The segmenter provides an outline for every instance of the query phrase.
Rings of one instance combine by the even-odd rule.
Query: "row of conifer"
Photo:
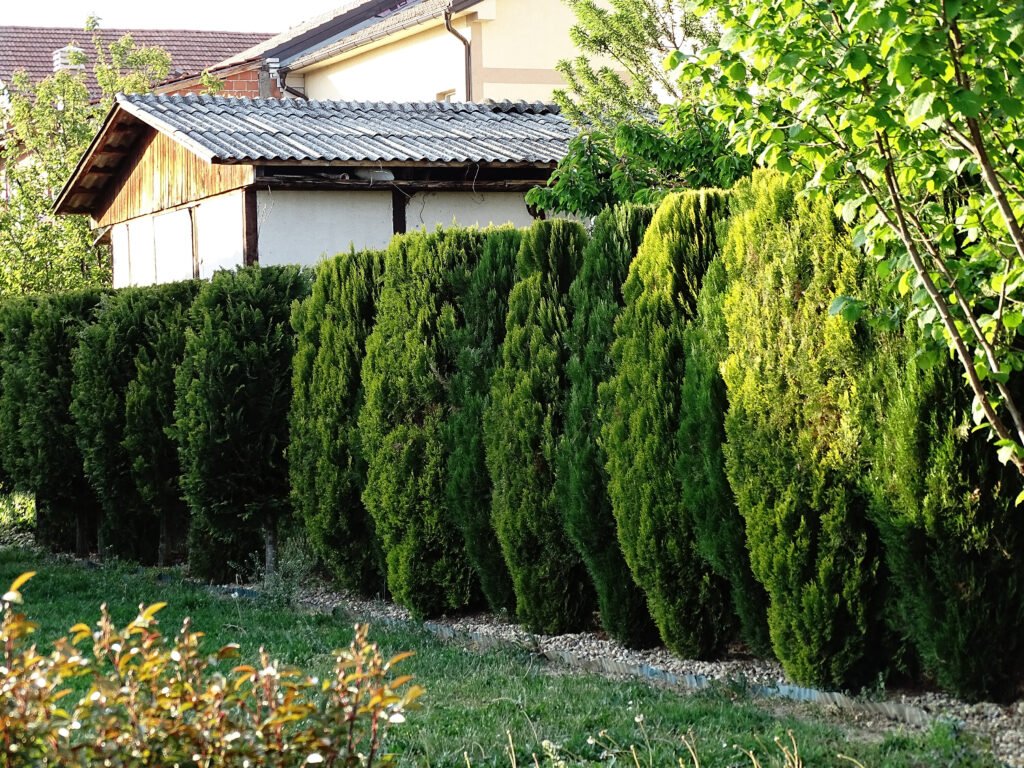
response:
[[[272,562],[278,538],[302,528],[322,562],[343,585],[368,595],[386,592],[421,616],[487,605],[542,633],[591,627],[596,612],[605,631],[630,646],[663,642],[677,654],[717,657],[738,637],[755,653],[776,655],[800,683],[855,688],[891,674],[929,678],[965,696],[1013,696],[1024,679],[1024,547],[1013,504],[1021,483],[971,427],[969,399],[953,364],[918,365],[924,342],[897,297],[886,293],[871,260],[852,248],[827,199],[801,197],[793,179],[760,172],[728,193],[708,190],[669,196],[657,211],[627,204],[598,216],[590,234],[574,221],[539,222],[529,229],[451,230],[397,236],[386,251],[353,252],[324,261],[313,274],[291,267],[220,272],[211,282],[13,299],[0,306],[0,457],[4,484],[36,493],[39,537],[54,549],[91,550],[162,564],[186,555],[194,575],[221,580],[259,551]],[[867,308],[856,320],[829,313],[841,296],[858,296]]]

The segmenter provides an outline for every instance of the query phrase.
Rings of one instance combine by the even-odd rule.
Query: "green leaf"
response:
[[[732,81],[741,81],[745,79],[746,75],[746,67],[742,61],[737,60],[730,65],[725,71],[725,75]]]
[[[971,118],[975,118],[980,115],[983,105],[981,97],[972,91],[968,90],[960,90],[949,98],[955,109],[964,115]]]
[[[934,92],[928,92],[916,97],[905,113],[906,120],[910,128],[918,128],[929,118],[936,96]]]

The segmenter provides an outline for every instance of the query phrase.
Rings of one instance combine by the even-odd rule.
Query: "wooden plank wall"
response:
[[[111,183],[112,197],[96,218],[98,226],[109,226],[140,216],[154,213],[244,187],[252,183],[254,176],[253,166],[244,165],[217,165],[209,164],[173,140],[154,129],[149,128],[137,140],[135,148],[125,159]]]

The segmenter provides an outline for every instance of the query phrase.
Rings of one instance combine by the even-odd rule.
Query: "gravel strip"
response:
[[[446,628],[445,636],[453,633],[531,649],[552,659],[569,654],[581,663],[573,665],[594,669],[595,663],[616,662],[627,667],[650,667],[678,677],[703,676],[709,680],[727,683],[740,681],[744,687],[755,690],[761,685],[770,689],[793,686],[777,662],[753,659],[733,659],[711,662],[680,659],[664,648],[640,650],[626,648],[611,640],[592,632],[553,636],[533,635],[514,623],[493,615],[479,614],[469,616],[443,617],[425,625],[430,629]],[[909,693],[886,691],[881,701],[851,701],[845,697],[836,697],[850,703],[823,704],[826,710],[850,710],[847,714],[861,726],[886,730],[927,727],[927,722],[916,722],[914,716],[920,713],[920,721],[941,720],[950,721],[990,743],[996,759],[1009,768],[1024,768],[1024,700],[1005,706],[987,702],[969,704],[942,693]],[[368,600],[322,585],[311,585],[300,592],[299,603],[307,609],[328,613],[337,611],[352,618],[416,623],[405,608],[382,600]],[[891,718],[894,711],[910,716],[899,723]]]

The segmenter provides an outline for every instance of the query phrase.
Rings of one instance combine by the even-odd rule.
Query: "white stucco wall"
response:
[[[199,276],[204,279],[210,278],[216,269],[232,269],[244,265],[243,238],[243,228],[244,214],[242,192],[233,192],[202,201],[196,208],[194,214],[197,231],[197,245],[199,264]]]
[[[113,226],[111,232],[111,240],[113,267],[113,288],[120,288],[130,285],[130,278],[128,252],[129,245],[128,236],[128,227],[127,222]]]
[[[194,275],[192,218],[190,210],[182,209],[154,216],[154,238],[156,246],[156,283],[168,283],[192,279]]]
[[[465,101],[465,47],[441,25],[408,37],[401,37],[388,44],[318,69],[305,71],[306,94],[312,99],[338,99],[364,101],[433,101],[439,93],[455,88],[454,100]],[[470,29],[457,25],[468,40],[471,36]]]
[[[448,227],[454,222],[461,226],[485,226],[511,223],[518,227],[527,227],[533,223],[533,217],[528,212],[523,193],[493,192],[483,193],[461,192],[421,192],[414,195],[408,202],[406,213],[407,229],[411,231],[425,227],[429,231],[437,226]]]
[[[129,269],[129,285],[150,285],[154,283],[156,278],[155,255],[155,247],[153,217],[148,216],[128,221]]]
[[[358,249],[387,247],[393,235],[392,196],[390,191],[261,191],[257,193],[259,263],[263,266],[282,264],[314,265],[325,256],[332,256],[353,246]]]

